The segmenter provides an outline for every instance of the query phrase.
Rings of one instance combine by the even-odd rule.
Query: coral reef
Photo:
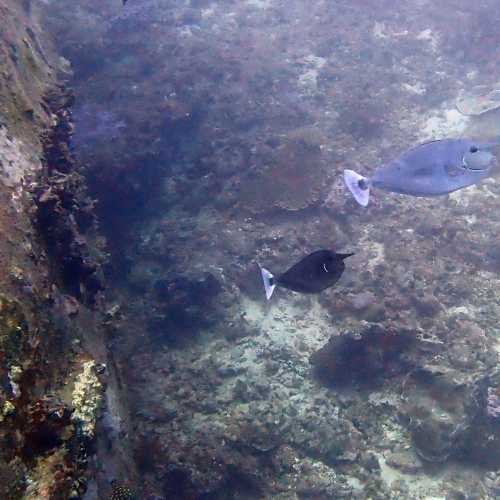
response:
[[[96,372],[97,368],[94,359],[83,363],[83,369],[80,375],[77,376],[72,396],[72,406],[74,409],[72,416],[84,435],[89,438],[93,438],[95,434],[96,421],[98,416],[102,398],[103,387],[99,380]]]
[[[99,493],[112,495],[111,478],[121,485],[138,476],[118,463],[126,454],[127,421],[118,402],[131,400],[133,457],[140,472],[139,489],[144,498],[456,498],[497,498],[499,490],[498,423],[498,252],[497,177],[444,198],[418,199],[376,193],[368,211],[355,206],[341,182],[342,169],[355,168],[366,174],[420,140],[496,130],[497,117],[463,117],[454,106],[467,89],[498,82],[498,30],[493,29],[495,1],[473,5],[449,0],[429,10],[414,2],[370,2],[192,1],[149,0],[120,6],[110,0],[87,0],[68,10],[65,0],[52,0],[47,6],[47,20],[63,53],[74,64],[75,131],[72,135],[63,113],[56,116],[66,143],[70,135],[98,214],[112,257],[104,266],[111,297],[104,318],[107,343],[106,377],[120,374],[114,384],[102,381],[106,406],[96,428],[111,439],[97,442],[105,472],[96,473]],[[52,259],[72,256],[49,274],[63,294],[53,296],[53,307],[80,320],[87,305],[98,308],[101,298],[101,255],[92,251],[97,229],[91,216],[93,204],[80,189],[82,179],[64,170],[65,162],[50,173],[49,190],[35,190],[43,230],[62,237],[48,252]],[[311,251],[323,247],[357,252],[337,286],[314,298],[281,290],[266,304],[256,262],[278,271]],[[19,363],[13,362],[3,376],[16,391]],[[31,286],[22,266],[23,275],[10,268],[19,286]],[[7,463],[6,473],[19,474],[15,463]],[[11,418],[12,406],[3,404],[5,419]]]
[[[193,280],[180,276],[170,280],[159,280],[153,283],[154,294],[157,298],[158,302],[155,312],[151,314],[150,323],[151,333],[157,341],[165,340],[173,345],[196,335],[199,331],[207,328],[216,321],[216,316],[212,310],[214,301],[221,290],[221,286],[215,277],[211,274],[207,274],[207,276]]]
[[[114,482],[111,493],[110,500],[132,500],[135,498],[132,490],[129,486],[125,485],[117,484],[119,483]]]
[[[86,491],[95,452],[95,438],[90,433],[98,416],[96,408],[90,408],[89,387],[79,377],[88,372],[88,366],[99,366],[106,360],[105,333],[99,322],[104,309],[102,304],[104,241],[99,235],[92,201],[89,197],[84,177],[70,150],[72,97],[64,85],[68,70],[67,62],[60,58],[39,16],[40,5],[27,1],[0,0],[0,180],[0,330],[0,497],[5,499],[30,498],[81,498]],[[104,382],[92,378],[93,389],[105,390]],[[94,418],[81,427],[81,417],[86,416]],[[113,370],[107,370],[106,379],[113,383]],[[76,397],[72,400],[72,389],[76,382]]]
[[[498,393],[498,388],[488,387],[487,391],[487,406],[486,411],[488,416],[492,418],[500,418],[500,396]]]
[[[68,292],[88,305],[94,304],[97,293],[103,288],[102,278],[99,274],[99,268],[104,259],[98,257],[99,242],[94,238],[89,246],[88,236],[96,226],[93,202],[88,196],[84,179],[75,167],[75,161],[69,150],[72,128],[68,106],[72,103],[72,95],[61,91],[51,96],[49,103],[54,113],[54,125],[45,136],[43,141],[46,175],[42,182],[34,182],[31,187],[37,208],[35,222],[37,229],[44,239],[47,246],[47,251],[51,259],[59,265],[52,269],[52,279],[62,289]]]
[[[409,372],[415,365],[414,349],[416,341],[415,332],[402,330],[396,331],[387,330],[379,325],[374,324],[361,333],[353,334],[334,335],[327,344],[311,356],[311,361],[317,378],[328,386],[363,386],[376,387],[382,385],[385,379],[403,375]]]
[[[239,179],[239,186],[234,187],[241,205],[241,209],[256,214],[276,209],[295,211],[305,209],[319,204],[323,188],[322,155],[319,145],[312,145],[302,141],[287,141],[282,145],[276,147],[276,152],[269,155],[269,165],[261,166],[250,170]]]

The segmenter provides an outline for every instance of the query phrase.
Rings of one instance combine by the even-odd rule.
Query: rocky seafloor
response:
[[[55,172],[48,167],[47,183],[34,189],[40,233],[53,237],[42,243],[55,263],[49,276],[64,293],[53,300],[59,328],[75,346],[74,336],[88,347],[69,356],[81,377],[72,384],[71,401],[57,413],[92,434],[84,489],[86,498],[107,498],[115,485],[129,488],[127,495],[146,499],[329,498],[390,499],[494,499],[500,497],[500,344],[498,174],[474,187],[437,199],[416,199],[374,191],[368,209],[358,208],[341,183],[343,168],[367,172],[418,142],[434,138],[466,136],[493,138],[500,136],[498,108],[467,117],[457,109],[457,102],[480,88],[492,90],[500,86],[499,30],[494,1],[399,2],[266,0],[232,1],[129,0],[124,8],[119,1],[83,0],[76,2],[43,1],[44,23],[60,52],[72,97],[53,101],[53,114],[72,112],[72,129],[51,128],[71,146],[80,167],[72,175],[54,154]],[[278,272],[318,247],[355,252],[339,285],[315,297],[279,290],[266,302],[256,262]],[[53,464],[62,444],[72,442],[49,427],[57,445],[36,449],[36,463]],[[92,401],[91,391],[99,393],[100,418],[81,407],[81,401]],[[86,324],[92,336],[68,328],[68,317]],[[16,385],[16,363],[9,363],[11,387]]]

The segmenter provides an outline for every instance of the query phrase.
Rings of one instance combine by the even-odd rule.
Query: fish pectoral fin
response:
[[[445,165],[445,171],[447,175],[451,178],[455,178],[458,177],[465,175],[466,171],[463,166],[461,167],[453,165]]]

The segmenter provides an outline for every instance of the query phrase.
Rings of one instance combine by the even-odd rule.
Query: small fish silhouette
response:
[[[278,286],[302,293],[317,293],[332,286],[338,281],[345,269],[344,259],[355,254],[352,253],[342,254],[327,250],[319,250],[306,256],[284,273],[275,277],[271,272],[259,265],[264,285],[267,300],[270,299],[276,286]]]

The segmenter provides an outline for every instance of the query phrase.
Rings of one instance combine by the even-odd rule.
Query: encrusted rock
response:
[[[260,213],[275,209],[295,211],[307,208],[319,202],[323,186],[321,171],[321,152],[319,147],[310,145],[301,141],[294,141],[287,143],[279,148],[274,158],[269,158],[267,166],[259,166],[258,170],[252,171],[243,177],[239,187],[241,208],[254,213]],[[303,167],[308,164],[308,168]]]
[[[392,467],[400,470],[406,473],[415,473],[422,469],[422,463],[420,459],[413,452],[409,450],[401,450],[399,451],[390,452],[385,455],[385,459],[387,464]]]
[[[103,397],[103,387],[97,375],[96,368],[96,364],[94,360],[90,360],[83,363],[83,369],[76,380],[72,396],[72,405],[74,409],[72,418],[80,427],[83,434],[89,438],[93,438],[95,433],[95,427]]]
[[[390,375],[405,373],[411,369],[412,363],[408,356],[416,342],[413,332],[406,330],[390,330],[374,325],[358,334],[347,333],[339,336],[332,336],[327,344],[313,354],[310,360],[314,368],[315,375],[327,386],[342,386],[357,385],[367,387],[373,387],[382,382],[384,378]]]

